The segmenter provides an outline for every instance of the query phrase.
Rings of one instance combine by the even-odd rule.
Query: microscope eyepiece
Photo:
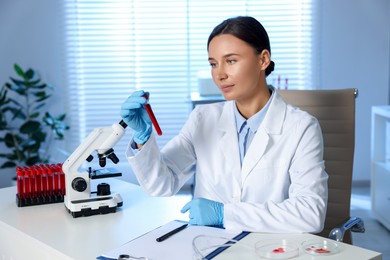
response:
[[[99,155],[99,163],[100,167],[105,167],[106,163],[106,157],[100,157]]]
[[[117,164],[119,162],[119,158],[117,157],[115,153],[110,153],[112,154],[108,155],[108,158],[112,160],[111,161],[115,164]]]
[[[127,125],[122,119],[119,123],[119,125],[121,125],[124,129],[128,126]]]
[[[115,150],[111,148],[102,154],[98,154],[99,160],[99,164],[102,168],[103,167],[106,165],[106,157],[110,159],[113,163],[117,164],[119,161],[118,157],[115,155],[114,151]]]
[[[89,155],[86,160],[89,162],[91,162],[93,160],[93,156],[91,155]]]

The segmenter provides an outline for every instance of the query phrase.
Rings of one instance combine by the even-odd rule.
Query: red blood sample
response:
[[[330,253],[330,251],[323,248],[319,248],[315,250],[316,253],[325,254],[326,253]]]
[[[271,251],[274,253],[285,253],[285,249],[280,247],[278,248],[277,248]]]
[[[21,169],[17,169],[17,173],[16,171],[17,177],[16,181],[17,183],[17,193],[20,199],[24,198],[25,197],[24,184],[24,171]]]

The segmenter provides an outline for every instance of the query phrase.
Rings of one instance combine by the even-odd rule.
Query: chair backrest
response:
[[[329,176],[328,185],[328,205],[324,229],[319,235],[324,237],[328,237],[330,231],[350,217],[350,205],[352,185],[353,162],[354,158],[355,128],[355,99],[357,95],[357,89],[349,89],[327,90],[278,90],[285,101],[306,111],[316,117],[321,125],[324,142],[324,153],[325,167]],[[344,242],[352,244],[350,232],[346,232]]]

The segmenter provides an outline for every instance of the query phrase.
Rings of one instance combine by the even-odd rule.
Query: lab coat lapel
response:
[[[265,151],[269,141],[269,136],[265,130],[261,127],[259,127],[256,134],[253,139],[247,152],[244,158],[242,166],[242,182],[244,182],[247,177],[264,154]]]
[[[267,113],[262,123],[259,127],[245,156],[243,161],[242,168],[242,186],[245,180],[255,167],[256,165],[261,159],[266,151],[272,135],[280,135],[282,132],[283,123],[285,118],[286,108],[286,104],[281,97],[276,91],[271,97],[271,103]]]
[[[238,141],[234,115],[233,108],[234,102],[230,101],[227,101],[224,107],[223,111],[219,120],[219,128],[221,135],[218,144],[223,155],[223,160],[229,167],[225,168],[229,169],[237,182],[237,183],[241,184],[241,169],[239,151]]]

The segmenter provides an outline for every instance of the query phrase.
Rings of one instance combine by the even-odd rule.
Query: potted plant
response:
[[[8,82],[3,85],[0,92],[0,145],[6,147],[0,151],[0,159],[5,162],[0,163],[0,169],[9,168],[14,168],[17,166],[29,166],[41,163],[48,163],[50,159],[50,145],[53,140],[63,140],[65,131],[70,128],[64,121],[66,114],[62,114],[55,116],[43,109],[51,96],[52,86],[42,82],[36,71],[31,68],[23,71],[19,65],[15,64],[14,69],[18,77],[10,77],[11,83]]]

